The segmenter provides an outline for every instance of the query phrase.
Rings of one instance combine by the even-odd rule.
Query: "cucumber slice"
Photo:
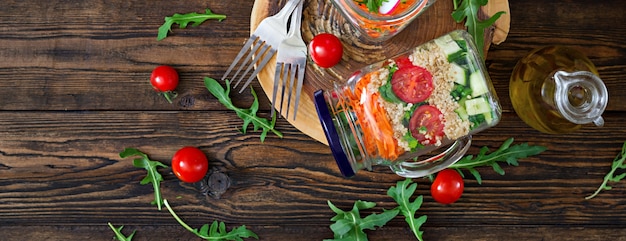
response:
[[[462,106],[461,106],[455,110],[455,113],[457,113],[459,117],[463,120],[467,120],[469,117],[469,116],[466,111],[464,107]]]
[[[448,58],[449,62],[452,56],[453,59],[455,55],[458,55],[457,52],[461,52],[462,50],[456,42],[449,35],[445,35],[441,37],[434,40],[435,43],[442,49],[444,53]]]
[[[472,97],[476,97],[480,96],[489,92],[489,90],[487,86],[486,81],[480,71],[476,71],[471,74],[469,79],[470,83],[470,87],[472,88]]]
[[[464,51],[467,51],[468,50],[467,41],[463,39],[455,39],[455,41],[460,48]]]
[[[489,113],[492,111],[489,103],[486,98],[475,98],[473,99],[469,99],[465,101],[465,107],[467,114],[471,116],[485,113]]]
[[[452,74],[453,77],[454,75],[454,82],[461,85],[466,86],[468,85],[468,81],[469,77],[467,73],[467,70],[457,64],[453,63],[451,63],[451,67],[450,70]]]
[[[485,121],[489,124],[491,124],[493,121],[493,115],[491,111],[484,113],[483,114],[485,118]]]

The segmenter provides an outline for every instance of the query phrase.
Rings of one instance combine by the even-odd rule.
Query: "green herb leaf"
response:
[[[616,171],[619,169],[626,169],[626,164],[624,163],[626,160],[626,142],[624,142],[621,152],[614,158],[612,165],[611,171],[606,174],[600,187],[592,194],[584,198],[587,199],[591,199],[598,195],[602,190],[610,190],[613,188],[607,184],[610,182],[618,182],[626,177],[626,173],[622,173],[616,176]]]
[[[162,208],[162,199],[160,189],[160,182],[164,180],[161,175],[157,170],[158,167],[162,167],[167,168],[168,166],[160,162],[150,160],[147,155],[134,148],[127,148],[118,154],[122,158],[126,158],[132,156],[140,156],[140,158],[134,159],[133,163],[134,167],[143,168],[147,170],[147,174],[145,178],[141,180],[140,184],[143,185],[150,183],[153,184],[155,199],[151,204],[156,204],[159,210],[163,209]]]
[[[538,154],[546,150],[548,148],[541,146],[531,146],[526,143],[511,146],[514,140],[513,138],[509,138],[503,143],[499,149],[487,155],[489,151],[488,147],[482,147],[476,157],[469,154],[448,168],[457,169],[460,173],[462,169],[464,169],[470,172],[481,185],[482,180],[480,174],[475,168],[482,166],[491,166],[495,172],[501,175],[506,174],[497,162],[506,162],[508,165],[517,166],[518,164],[517,160],[523,158]]]
[[[406,180],[397,182],[396,186],[393,186],[388,190],[387,195],[393,198],[397,202],[399,206],[397,208],[404,217],[409,226],[418,240],[423,241],[422,234],[424,232],[419,230],[421,226],[425,223],[427,219],[426,215],[421,216],[416,219],[415,217],[416,211],[420,208],[423,201],[423,196],[420,195],[411,202],[410,199],[413,195],[417,187],[417,183],[412,183],[412,179],[404,179]]]
[[[381,7],[383,2],[389,0],[361,0],[359,1],[355,1],[359,4],[363,4],[367,6],[369,12],[378,12],[380,7]]]
[[[389,210],[385,210],[379,214],[374,213],[362,218],[361,217],[360,211],[373,208],[377,205],[373,202],[357,200],[354,204],[352,210],[347,212],[336,207],[332,202],[327,201],[329,207],[337,214],[330,220],[336,222],[330,225],[330,227],[334,234],[334,239],[327,239],[324,241],[339,241],[356,240],[363,241],[368,240],[364,230],[374,230],[378,227],[382,227],[389,221],[398,215],[399,210],[395,209]]]
[[[480,7],[486,5],[488,2],[488,0],[461,0],[460,3],[456,0],[454,0],[454,11],[452,12],[452,16],[455,21],[459,23],[465,20],[465,26],[467,27],[467,31],[473,36],[474,40],[480,54],[480,56],[484,56],[483,50],[484,46],[484,30],[494,24],[501,15],[505,13],[504,11],[499,12],[490,17],[489,19],[482,21],[479,20],[478,14]]]
[[[214,14],[211,10],[207,8],[204,13],[194,13],[179,14],[177,13],[171,16],[165,17],[164,23],[159,27],[158,32],[157,40],[159,41],[167,37],[168,33],[171,31],[171,27],[174,23],[179,24],[179,28],[186,28],[189,23],[193,23],[192,26],[197,26],[207,20],[212,19],[216,19],[220,22],[226,18],[226,15]]]
[[[115,233],[115,237],[114,238],[120,241],[132,241],[132,239],[136,232],[136,230],[134,231],[127,237],[121,232],[124,226],[120,226],[119,228],[115,228],[109,221],[108,225],[113,231]]]
[[[258,237],[255,233],[248,229],[243,225],[235,228],[227,232],[225,223],[221,222],[215,221],[209,226],[208,224],[203,225],[199,230],[192,228],[184,222],[180,218],[174,211],[166,200],[164,200],[164,204],[170,213],[177,221],[182,226],[189,231],[193,233],[197,236],[203,239],[208,240],[230,240],[241,241],[245,238],[253,238],[258,239]]]
[[[230,82],[226,79],[226,90],[214,79],[205,76],[204,81],[206,87],[212,95],[216,97],[225,107],[236,112],[236,113],[243,121],[243,126],[241,131],[245,134],[249,125],[252,124],[255,131],[262,129],[260,137],[262,143],[264,141],[268,131],[271,131],[278,136],[282,138],[283,137],[282,133],[275,129],[276,116],[273,117],[271,122],[267,119],[256,116],[260,105],[259,104],[258,98],[254,90],[251,87],[251,92],[254,98],[254,102],[249,109],[244,109],[234,106],[229,96],[230,92]]]

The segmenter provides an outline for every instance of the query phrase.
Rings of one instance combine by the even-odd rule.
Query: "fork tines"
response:
[[[237,87],[246,76],[249,76],[242,87],[240,92],[244,90],[256,76],[261,69],[271,58],[275,52],[266,42],[253,34],[247,41],[243,47],[222,77],[222,81],[226,79],[236,65],[241,62],[234,75],[230,78],[231,82],[235,82],[233,89]],[[248,75],[254,66],[258,66],[252,74]],[[242,60],[242,58],[247,52],[247,55]],[[244,71],[244,66],[248,66]],[[241,73],[243,69],[243,73]]]

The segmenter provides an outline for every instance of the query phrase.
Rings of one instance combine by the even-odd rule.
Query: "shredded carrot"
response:
[[[370,155],[377,156],[390,160],[396,160],[405,150],[399,147],[397,141],[394,137],[394,133],[391,121],[388,116],[385,109],[379,103],[380,93],[368,91],[367,86],[371,79],[371,72],[357,82],[353,90],[347,88],[344,94],[348,100],[348,104],[356,116],[356,122],[360,125],[363,137],[363,142],[366,150]]]
[[[393,21],[392,25],[389,21],[384,21],[370,20],[369,18],[361,16],[362,17],[357,16],[361,22],[362,28],[366,30],[367,33],[370,37],[377,38],[384,34],[395,33],[399,27],[403,24],[404,21]],[[372,14],[382,16],[391,16],[399,14],[404,12],[411,6],[416,3],[416,0],[409,0],[400,3],[399,6],[390,13],[382,15],[377,12],[370,12]],[[369,13],[369,11],[366,5],[357,1],[354,2],[364,11]],[[417,7],[417,12],[421,11],[428,1],[423,1],[420,6]]]

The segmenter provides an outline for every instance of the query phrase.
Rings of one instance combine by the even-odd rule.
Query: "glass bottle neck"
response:
[[[593,123],[597,126],[603,126],[604,121],[601,116],[605,109],[608,101],[608,92],[606,87],[600,78],[596,75],[588,71],[581,71],[569,72],[560,70],[555,72],[552,78],[554,82],[554,107],[564,118],[573,123],[578,124],[584,124]]]

